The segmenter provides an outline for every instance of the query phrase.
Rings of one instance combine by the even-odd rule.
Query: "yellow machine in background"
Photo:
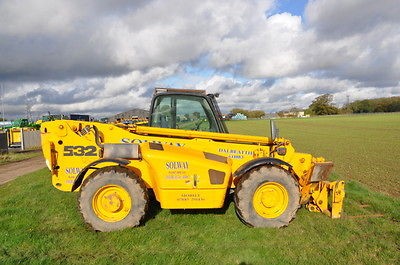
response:
[[[21,134],[22,129],[20,128],[12,128],[7,130],[8,138],[8,145],[11,147],[15,146],[19,146],[21,143]]]
[[[27,127],[29,128],[11,128],[6,130],[8,138],[8,146],[11,147],[21,147],[23,134],[25,132],[32,131],[36,131],[37,129]]]
[[[0,126],[0,130],[4,131],[7,133],[8,143],[8,147],[21,147],[23,140],[23,136],[24,132],[30,131],[34,131],[39,129],[40,125],[32,123],[30,123],[28,119],[24,118],[20,118],[10,122],[9,121],[7,125]]]
[[[344,194],[344,181],[331,182],[327,180],[333,164],[321,158],[316,158],[309,154],[296,152],[289,140],[277,137],[275,127],[271,128],[272,134],[271,138],[232,134],[228,133],[215,99],[215,95],[196,90],[157,89],[152,102],[149,126],[128,125],[124,126],[91,122],[64,120],[46,122],[41,125],[42,147],[47,165],[51,171],[53,185],[63,191],[80,191],[79,202],[81,212],[85,220],[93,229],[101,231],[110,231],[137,226],[142,222],[148,208],[149,192],[153,192],[157,201],[166,209],[189,209],[222,208],[228,192],[233,192],[236,212],[241,221],[250,226],[259,227],[284,227],[294,218],[299,207],[304,204],[311,211],[322,212],[333,218],[340,218]]]

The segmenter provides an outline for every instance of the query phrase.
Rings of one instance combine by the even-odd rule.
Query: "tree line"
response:
[[[230,112],[232,116],[237,115],[235,114],[240,113],[244,115],[249,118],[263,118],[261,117],[265,116],[265,112],[261,110],[247,110],[239,108],[236,108],[232,109],[231,112]]]
[[[400,112],[400,97],[379,98],[373,99],[357,100],[353,102],[346,104],[340,108],[336,106],[333,102],[333,95],[329,94],[324,94],[315,98],[309,106],[308,109],[304,110],[306,114],[315,115],[333,115],[340,114],[363,113],[388,112]],[[239,108],[235,108],[230,111],[230,116],[233,116],[239,113],[246,115],[249,118],[262,118],[267,114],[261,110],[247,110]],[[298,108],[293,108],[288,111],[281,111],[276,113],[281,117],[285,116],[288,117],[291,115],[295,118],[296,113],[303,110]]]
[[[381,98],[360,100],[355,101],[345,105],[341,108],[336,107],[333,103],[333,95],[329,94],[326,94],[316,97],[305,112],[312,115],[330,115],[352,113],[365,113],[388,112],[400,112],[400,97]]]
[[[392,97],[388,98],[382,98],[366,100],[360,100],[352,102],[348,107],[353,113],[362,113],[383,112],[399,112],[400,110],[400,97]]]

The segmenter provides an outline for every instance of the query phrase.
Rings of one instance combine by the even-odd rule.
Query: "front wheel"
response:
[[[241,178],[236,187],[234,199],[236,212],[241,221],[250,226],[257,227],[280,227],[287,226],[295,216],[297,211],[300,206],[300,194],[297,182],[288,172],[280,168],[268,166],[264,166]]]
[[[148,197],[147,190],[142,180],[126,168],[115,166],[100,169],[91,174],[81,187],[79,202],[80,211],[86,223],[90,225],[94,230],[106,232],[111,231],[120,230],[125,228],[138,226],[143,219],[147,210],[148,204]]]

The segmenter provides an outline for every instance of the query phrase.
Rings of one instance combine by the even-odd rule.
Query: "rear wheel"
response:
[[[257,227],[280,227],[287,226],[295,216],[300,204],[300,194],[297,182],[288,172],[280,168],[268,166],[264,166],[242,177],[236,187],[234,199],[236,212],[241,221],[250,226]]]
[[[97,170],[89,176],[82,186],[80,191],[79,204],[80,210],[85,220],[94,230],[101,231],[111,231],[120,230],[125,228],[138,226],[143,219],[147,210],[148,204],[148,197],[147,190],[142,180],[126,168],[115,166]]]

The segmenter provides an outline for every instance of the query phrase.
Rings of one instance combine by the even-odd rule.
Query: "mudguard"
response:
[[[76,189],[80,187],[86,174],[89,169],[97,169],[95,166],[102,163],[115,163],[122,166],[125,166],[130,163],[130,161],[125,159],[115,158],[111,158],[113,159],[107,158],[109,159],[100,159],[93,162],[89,164],[84,168],[82,170],[77,176],[74,181],[73,185],[71,189],[72,192],[76,190]]]
[[[245,174],[253,169],[258,167],[261,166],[268,165],[287,166],[288,168],[292,168],[292,166],[288,163],[282,160],[276,158],[268,157],[263,157],[255,159],[249,161],[241,166],[234,172],[233,177],[236,178],[241,176]]]

